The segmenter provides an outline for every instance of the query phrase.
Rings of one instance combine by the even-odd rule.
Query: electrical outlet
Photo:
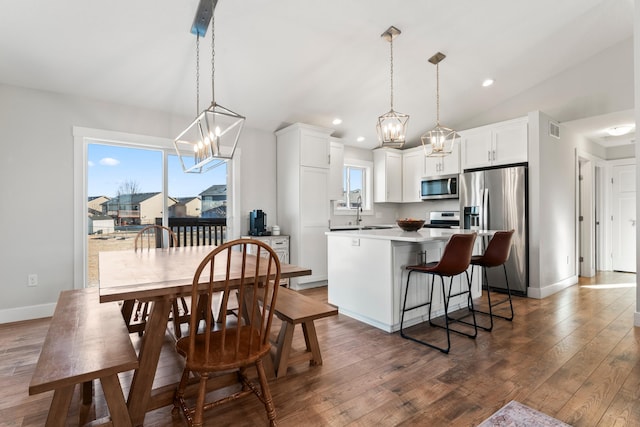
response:
[[[29,274],[28,277],[28,286],[33,287],[38,285],[38,275],[36,274]]]

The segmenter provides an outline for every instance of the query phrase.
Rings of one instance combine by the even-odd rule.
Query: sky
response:
[[[137,184],[141,193],[162,191],[162,151],[98,144],[88,144],[88,196],[98,196],[103,195],[111,197],[116,196],[120,187],[123,183],[132,181]],[[170,197],[182,197],[195,196],[213,184],[226,184],[226,164],[201,174],[184,173],[177,155],[169,155],[169,166],[168,189]]]

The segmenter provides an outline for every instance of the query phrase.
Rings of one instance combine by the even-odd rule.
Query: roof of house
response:
[[[199,196],[192,196],[188,197],[174,197],[173,199],[177,201],[177,203],[187,204],[188,203],[195,199],[200,199]]]
[[[120,197],[122,197],[124,201],[128,204],[137,204],[162,193],[158,192],[152,192],[150,193],[137,193],[132,195],[130,194],[125,194],[117,196],[103,203],[104,204],[115,204],[120,202]]]
[[[200,196],[226,196],[227,186],[226,184],[216,184],[211,186],[202,192],[201,191]]]

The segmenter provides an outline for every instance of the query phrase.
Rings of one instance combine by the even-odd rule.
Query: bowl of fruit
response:
[[[416,219],[412,218],[405,218],[403,219],[398,219],[396,222],[401,229],[405,231],[416,231],[422,228],[425,222],[425,220]]]

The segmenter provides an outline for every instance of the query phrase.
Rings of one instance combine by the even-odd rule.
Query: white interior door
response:
[[[613,252],[612,256],[613,270],[617,271],[636,272],[636,232],[635,228],[636,224],[636,187],[635,183],[636,169],[636,165],[622,165],[613,167],[612,172],[613,180],[612,184],[613,210]]]

